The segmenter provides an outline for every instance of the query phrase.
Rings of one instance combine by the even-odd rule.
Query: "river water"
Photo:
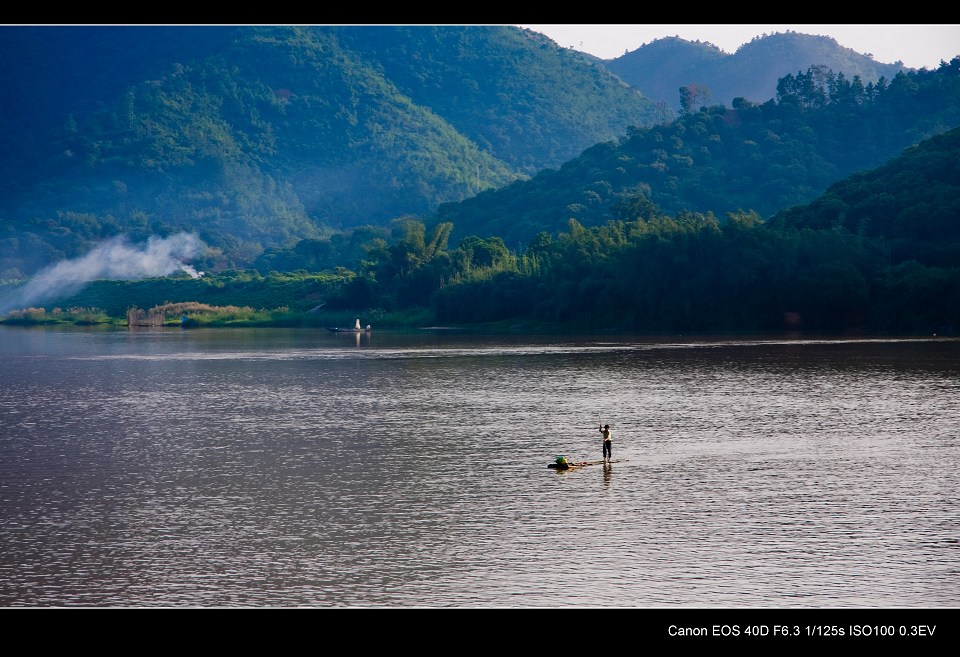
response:
[[[0,327],[0,607],[635,608],[954,608],[960,606],[960,435],[960,339],[872,339],[493,336],[439,329],[350,335],[299,329],[101,330]],[[613,427],[615,463],[560,472],[547,467],[560,453],[575,461],[601,459],[600,421]]]

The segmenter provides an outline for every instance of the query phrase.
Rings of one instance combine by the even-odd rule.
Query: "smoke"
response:
[[[122,236],[101,243],[83,257],[60,262],[37,273],[7,301],[0,302],[0,316],[16,308],[23,308],[42,303],[53,298],[66,297],[78,292],[90,281],[99,279],[132,280],[168,275],[181,269],[196,279],[204,275],[182,261],[200,254],[206,245],[195,235],[183,232],[166,238],[150,237],[147,242],[139,245],[132,245]]]

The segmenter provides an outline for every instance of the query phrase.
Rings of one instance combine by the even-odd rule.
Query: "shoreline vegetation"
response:
[[[342,312],[291,311],[287,306],[271,309],[257,309],[247,306],[214,306],[197,302],[168,303],[146,310],[131,308],[125,317],[111,315],[102,309],[89,307],[51,308],[33,307],[14,310],[0,317],[0,326],[44,327],[64,327],[75,326],[123,329],[152,328],[321,328],[353,325],[361,316],[363,325],[369,324],[376,329],[403,329],[420,328],[434,330],[482,329],[507,332],[528,330],[564,333],[576,329],[563,323],[515,320],[452,326],[438,323],[433,313],[422,309],[399,312],[371,311],[358,312]]]
[[[168,327],[176,328],[221,327],[307,327],[352,326],[357,318],[357,312],[326,312],[292,311],[287,307],[268,309],[233,305],[217,306],[196,302],[166,303],[146,310],[131,307],[124,317],[109,314],[103,309],[92,307],[51,308],[33,307],[12,310],[0,318],[0,325],[25,326],[97,326],[123,328]],[[375,312],[359,313],[372,319],[363,323],[377,322],[379,326],[401,328],[433,322],[432,315],[421,312],[387,313]]]
[[[583,332],[584,326],[561,322],[518,319],[453,325],[439,322],[430,311],[383,312],[300,312],[282,308],[270,310],[247,307],[225,306],[220,307],[191,302],[180,304],[166,304],[166,306],[186,306],[182,314],[131,310],[126,317],[111,316],[99,308],[54,308],[50,310],[40,307],[15,310],[0,318],[0,326],[39,327],[90,327],[121,330],[152,329],[233,328],[319,328],[352,326],[359,317],[363,325],[370,324],[374,330],[401,330],[418,329],[436,331],[474,331],[492,333],[523,333],[574,334]],[[615,333],[620,331],[608,330],[602,332]]]
[[[147,311],[131,308],[126,317],[113,316],[101,309],[88,307],[52,308],[35,307],[13,310],[0,317],[0,326],[55,328],[83,327],[109,330],[227,328],[318,328],[352,326],[357,319],[377,330],[465,331],[490,334],[593,335],[646,334],[646,332],[613,327],[601,327],[597,321],[565,322],[518,318],[486,322],[449,324],[438,322],[432,312],[423,309],[401,312],[370,311],[362,312],[342,312],[292,311],[285,307],[271,309],[254,309],[248,306],[214,306],[197,302],[183,302],[155,307]],[[862,329],[833,331],[795,329],[763,333],[814,338],[833,337],[858,337],[871,338],[890,337],[887,332]],[[895,334],[901,337],[936,338],[956,338],[951,331],[941,334],[918,331]],[[721,331],[706,333],[712,335],[757,336],[756,330],[742,333]],[[701,334],[695,331],[682,331],[673,335],[691,337]],[[650,335],[665,335],[659,331]]]

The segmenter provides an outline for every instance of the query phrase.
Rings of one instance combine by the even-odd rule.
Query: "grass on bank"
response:
[[[359,313],[352,311],[324,312],[296,311],[284,306],[270,309],[231,305],[217,306],[196,302],[164,303],[147,310],[130,308],[125,317],[112,316],[100,308],[71,307],[67,309],[35,307],[12,310],[0,318],[0,324],[28,326],[35,325],[97,325],[123,327],[138,326],[193,327],[353,327],[358,318],[364,326],[369,324],[379,328],[421,326],[433,323],[432,314],[428,309],[393,313],[376,310]]]
[[[42,307],[29,307],[10,311],[4,316],[0,318],[0,324],[19,325],[46,325],[61,324],[92,325],[113,324],[120,325],[125,322],[120,318],[111,317],[101,309],[74,307],[65,310],[58,307],[48,310]]]

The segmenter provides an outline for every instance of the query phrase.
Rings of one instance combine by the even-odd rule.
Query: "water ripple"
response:
[[[4,331],[0,413],[0,606],[614,607],[918,607],[957,607],[960,505],[956,500],[960,459],[960,354],[955,341],[754,341],[517,343],[518,338],[408,338],[380,346],[320,345],[317,334],[109,335]],[[597,425],[600,420],[613,426],[616,463],[563,472],[545,467],[560,452],[578,461],[601,457]]]

